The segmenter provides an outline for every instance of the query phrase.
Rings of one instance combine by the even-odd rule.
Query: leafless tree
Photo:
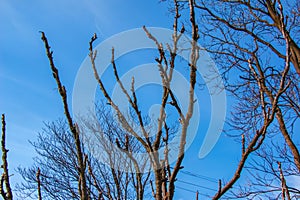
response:
[[[80,195],[77,187],[79,178],[78,171],[78,166],[76,156],[76,148],[71,134],[65,121],[59,120],[60,121],[47,124],[41,133],[39,133],[37,141],[32,143],[38,156],[35,159],[34,165],[27,169],[19,168],[18,171],[25,181],[17,186],[18,194],[21,198],[37,198],[37,190],[38,180],[35,173],[40,169],[39,176],[41,191],[43,191],[44,199],[50,198],[51,199],[80,199]]]
[[[77,189],[78,177],[78,166],[76,156],[76,147],[73,141],[73,137],[65,120],[59,120],[59,121],[47,124],[42,133],[38,134],[38,140],[32,143],[38,155],[35,160],[35,165],[27,169],[21,168],[18,169],[24,180],[22,184],[18,186],[19,195],[23,198],[29,197],[32,198],[36,197],[37,185],[39,186],[38,197],[41,198],[40,192],[42,191],[43,199],[81,199],[80,195]],[[112,149],[110,143],[114,143],[116,137],[126,135],[122,129],[115,123],[111,112],[106,109],[102,103],[97,106],[98,118],[93,118],[88,122],[82,122],[99,137],[98,144],[94,146],[98,151],[102,150],[101,153],[107,152],[109,165],[106,164],[90,151],[86,143],[82,143],[83,152],[85,156],[87,167],[85,174],[87,182],[87,193],[89,199],[137,199],[141,200],[148,194],[145,191],[145,186],[149,181],[150,173],[139,174],[124,172],[119,169],[126,160],[117,152]],[[133,141],[128,141],[128,148],[135,150],[137,149]]]
[[[162,82],[162,94],[160,111],[155,132],[147,127],[135,88],[135,80],[133,76],[130,92],[120,79],[113,49],[111,63],[116,81],[127,99],[132,111],[131,115],[122,112],[111,97],[97,71],[96,61],[97,53],[102,54],[94,49],[93,45],[97,38],[96,33],[92,38],[89,45],[89,54],[95,77],[107,102],[115,112],[124,133],[110,137],[110,142],[114,141],[116,145],[129,159],[124,165],[131,163],[136,173],[133,179],[137,197],[142,198],[146,182],[141,181],[141,166],[133,155],[129,144],[138,144],[148,155],[154,175],[154,183],[150,181],[154,198],[158,200],[165,199],[173,199],[174,195],[176,178],[180,170],[184,155],[188,127],[194,111],[197,62],[199,55],[198,39],[202,37],[205,49],[211,53],[220,66],[223,77],[226,82],[226,88],[236,100],[232,113],[232,120],[229,125],[234,134],[241,137],[241,158],[233,176],[227,183],[219,182],[219,189],[212,199],[219,199],[233,187],[239,179],[244,169],[247,168],[250,174],[259,171],[256,181],[262,180],[260,176],[272,169],[272,174],[278,181],[277,191],[271,190],[266,191],[258,190],[250,193],[257,195],[279,191],[282,197],[291,198],[290,193],[298,193],[297,189],[290,187],[286,178],[290,169],[299,174],[300,169],[300,158],[296,140],[293,136],[294,128],[300,115],[299,92],[299,69],[300,52],[298,44],[299,40],[299,3],[275,0],[258,1],[228,0],[219,0],[212,3],[190,0],[186,3],[174,0],[173,44],[161,44],[153,34],[144,26],[145,34],[157,45],[158,55],[156,59]],[[175,97],[171,86],[178,50],[178,42],[185,30],[184,25],[179,32],[178,25],[180,16],[179,9],[180,4],[186,4],[190,21],[185,24],[189,26],[192,38],[190,42],[189,81],[188,107],[186,114]],[[51,51],[44,33],[42,34],[51,68],[63,101],[66,117],[75,142],[78,168],[78,188],[80,199],[88,199],[88,191],[87,183],[92,179],[97,186],[95,171],[91,165],[90,156],[84,155],[80,137],[78,125],[74,124],[68,110],[66,92],[59,79],[57,70],[54,65]],[[180,140],[177,147],[178,151],[176,162],[171,166],[169,162],[169,123],[167,114],[165,110],[169,105],[173,107],[177,114],[180,122]],[[116,197],[108,196],[109,200],[113,198],[122,199],[121,186],[118,177],[124,177],[127,181],[130,174],[115,170],[113,159],[109,161],[112,172],[112,178],[115,184]],[[288,149],[287,154],[283,155],[276,151],[276,157],[265,151],[272,143],[272,138],[280,136]],[[257,165],[251,169],[251,163],[247,166],[249,156],[259,156],[261,165]],[[84,124],[95,133],[99,132],[98,128],[90,124]],[[110,145],[104,147],[107,151],[114,152]],[[292,161],[286,169],[285,159]],[[200,34],[196,13],[199,14]],[[158,151],[162,146],[165,150],[163,154]],[[133,120],[138,123],[138,127],[132,125]],[[276,171],[273,164],[278,162]],[[106,190],[113,190],[107,185]],[[89,170],[89,177],[85,174]],[[264,184],[268,184],[266,178]],[[258,182],[262,188],[262,182]],[[254,160],[252,164],[258,161]]]
[[[100,152],[99,157],[105,157],[103,167],[109,169],[110,173],[101,172],[102,174],[107,180],[112,178],[113,186],[106,181],[106,186],[107,190],[112,191],[117,194],[113,199],[123,199],[132,198],[140,200],[144,198],[146,185],[149,184],[150,173],[148,168],[147,170],[147,160],[141,161],[132,156],[132,153],[140,151],[141,146],[134,137],[131,137],[115,120],[113,113],[110,108],[108,108],[106,104],[102,103],[97,106],[96,116],[91,116],[88,118],[82,118],[81,122],[81,126],[85,131],[96,136],[97,137],[92,137],[92,142],[86,137],[85,142],[90,150],[92,155],[95,152]],[[119,138],[125,138],[125,141],[119,141]],[[93,155],[94,156],[97,160],[97,155]],[[129,194],[133,192],[135,195]]]
[[[178,47],[178,42],[184,31],[184,26],[182,26],[181,31],[178,30],[178,19],[180,18],[179,9],[179,2],[174,0],[175,13],[173,26],[174,30],[173,35],[173,44],[162,44],[157,40],[155,36],[144,27],[145,33],[157,46],[159,56],[155,59],[158,65],[162,81],[162,96],[160,106],[161,106],[155,134],[151,133],[146,129],[145,124],[135,89],[134,77],[132,77],[132,82],[130,91],[126,90],[125,87],[119,77],[118,71],[114,57],[114,49],[112,49],[112,57],[111,62],[116,80],[122,91],[125,94],[139,124],[139,130],[142,134],[140,135],[134,127],[129,123],[133,119],[127,117],[126,113],[122,113],[117,104],[113,101],[97,71],[97,68],[95,60],[98,52],[93,49],[93,44],[97,38],[95,34],[90,41],[90,58],[95,77],[107,102],[115,111],[120,123],[125,130],[140,143],[149,156],[151,166],[154,172],[155,183],[151,183],[153,196],[158,200],[166,199],[170,200],[174,197],[176,177],[182,167],[181,165],[184,157],[184,153],[187,135],[187,131],[191,119],[193,115],[195,99],[194,96],[196,81],[197,61],[199,57],[199,48],[197,42],[199,38],[198,31],[198,26],[196,22],[193,0],[189,0],[189,14],[192,37],[190,51],[190,59],[188,64],[190,73],[189,78],[188,108],[186,113],[184,113],[173,92],[171,86],[173,72],[176,64],[175,60],[177,55]],[[169,162],[169,149],[168,145],[169,139],[169,127],[165,110],[169,102],[175,109],[180,120],[180,140],[177,146],[178,150],[177,158],[172,169]],[[164,145],[165,150],[163,155],[159,152],[159,148]],[[122,137],[117,140],[125,143]],[[166,48],[170,52],[166,53]]]
[[[28,169],[18,168],[25,181],[19,188],[27,196],[35,195],[36,189],[35,185],[38,184],[38,198],[42,198],[41,191],[43,191],[44,199],[50,198],[59,199],[79,199],[83,200],[90,199],[144,199],[145,186],[148,181],[150,174],[147,172],[145,178],[143,173],[130,173],[121,171],[117,166],[124,161],[119,154],[112,154],[112,150],[106,143],[104,136],[108,136],[109,141],[115,138],[115,135],[122,135],[126,137],[125,146],[128,150],[134,149],[133,144],[129,139],[128,134],[117,132],[122,130],[116,127],[112,120],[108,121],[107,113],[102,108],[100,117],[105,116],[107,121],[103,122],[104,118],[99,119],[107,127],[101,127],[97,130],[93,129],[94,134],[99,134],[100,138],[100,144],[107,153],[110,165],[108,167],[98,161],[96,157],[91,152],[86,150],[86,146],[83,142],[84,138],[83,130],[79,127],[78,122],[75,124],[69,110],[66,90],[60,80],[58,70],[55,66],[53,59],[53,53],[50,49],[47,38],[43,32],[41,32],[47,55],[53,75],[57,85],[60,96],[61,96],[67,123],[61,121],[47,125],[43,133],[38,136],[38,141],[33,144],[39,156],[34,166]],[[96,126],[99,125],[98,119],[94,119]],[[89,128],[94,127],[86,124]],[[120,149],[121,144],[117,143]],[[135,161],[134,157],[131,162]]]
[[[232,110],[232,119],[230,127],[231,134],[242,136],[242,153],[237,169],[232,178],[220,188],[214,199],[218,199],[231,189],[240,177],[250,155],[258,154],[262,160],[260,164],[255,159],[249,170],[251,175],[258,173],[257,177],[252,184],[261,184],[263,175],[269,174],[269,170],[275,169],[273,165],[292,156],[293,159],[289,159],[289,169],[272,171],[273,179],[279,178],[277,188],[282,188],[280,176],[287,175],[288,170],[296,171],[298,177],[300,171],[299,141],[293,136],[295,124],[299,122],[300,105],[299,98],[299,76],[300,72],[299,23],[300,19],[299,10],[299,1],[283,1],[275,0],[257,1],[235,0],[219,0],[212,3],[200,0],[194,4],[201,17],[199,19],[202,29],[200,30],[205,49],[210,52],[219,66],[226,84],[226,88],[236,100]],[[271,148],[273,138],[283,141],[279,146],[283,145],[288,148],[289,157],[278,153],[274,156],[267,154],[264,149]],[[267,192],[259,189],[255,195],[261,195]],[[266,163],[273,164],[271,168]],[[264,181],[265,187],[268,181]]]
[[[248,186],[240,184],[238,191],[233,190],[232,193],[234,198],[253,198],[257,197],[272,198],[280,198],[280,196],[285,199],[289,196],[291,198],[295,198],[299,196],[300,191],[297,185],[294,180],[299,179],[299,174],[295,168],[291,154],[286,146],[282,147],[276,144],[271,145],[265,145],[257,152],[255,154],[252,159],[246,167],[246,174],[248,174],[246,181],[244,181]]]

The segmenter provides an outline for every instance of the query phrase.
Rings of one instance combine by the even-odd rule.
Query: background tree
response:
[[[40,183],[41,191],[43,195],[43,199],[79,199],[81,198],[77,188],[79,178],[78,173],[78,166],[76,158],[76,147],[73,141],[73,137],[65,120],[58,120],[58,121],[46,124],[42,132],[39,134],[36,142],[31,142],[35,149],[37,154],[34,165],[28,169],[20,168],[18,170],[25,181],[18,186],[19,195],[23,198],[36,198],[38,181],[36,177],[36,172],[39,171]],[[100,152],[106,151],[108,156],[107,164],[103,163],[98,157],[88,150],[88,143],[81,142],[87,165],[87,169],[85,172],[87,183],[87,193],[89,199],[143,199],[147,194],[145,191],[145,185],[149,183],[149,179],[150,173],[138,174],[121,171],[121,167],[127,161],[111,147],[111,143],[115,143],[115,138],[126,135],[114,120],[111,112],[104,107],[104,103],[97,106],[97,115],[88,121],[81,122],[98,136],[97,145],[93,146]],[[134,145],[134,141],[128,141],[128,147],[137,150],[138,146]]]
[[[291,153],[288,149],[287,145],[282,142],[282,138],[277,138],[276,136],[272,138],[273,142],[264,145],[256,152],[254,154],[251,160],[249,160],[249,164],[245,166],[245,171],[247,175],[246,180],[239,185],[238,190],[232,190],[229,195],[235,198],[264,198],[271,199],[275,198],[280,199],[296,199],[300,196],[300,191],[296,180],[299,179],[299,174],[297,170],[295,170],[295,165],[293,161],[293,157]]]

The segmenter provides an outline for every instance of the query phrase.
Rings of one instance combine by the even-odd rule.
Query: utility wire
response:
[[[214,189],[200,185],[185,181],[180,180],[176,180],[179,182],[193,186],[194,186],[205,189],[210,190],[215,192],[218,190]]]
[[[178,186],[176,186],[176,188],[189,192],[196,194],[197,192],[198,191],[195,191],[188,189]],[[202,193],[198,192],[198,194],[201,195],[208,197],[209,195]]]
[[[184,170],[180,170],[181,173],[194,177],[208,181],[215,183],[218,183],[218,179],[213,178],[206,176],[194,173]],[[173,169],[172,166],[171,168]]]
[[[192,177],[198,178],[204,180],[214,183],[218,183],[219,181],[218,179],[210,177],[203,175],[202,175],[195,173],[185,170],[180,170],[180,172],[186,175],[188,175]],[[195,186],[200,187],[202,188],[206,186],[197,185],[192,183],[191,183],[189,183],[194,185]],[[214,190],[211,188],[204,188],[210,190],[217,192],[216,191],[218,190]],[[239,189],[235,186],[232,186],[233,189]],[[170,168],[173,169],[173,167]],[[188,184],[187,182],[186,184]]]
[[[178,186],[176,186],[176,188],[187,191],[192,193],[196,193],[197,192],[189,189],[188,189]]]

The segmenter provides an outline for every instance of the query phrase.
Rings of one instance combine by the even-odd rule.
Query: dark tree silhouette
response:
[[[44,199],[81,199],[80,194],[77,188],[78,181],[80,178],[78,174],[78,166],[76,156],[76,147],[73,141],[73,137],[65,120],[59,120],[56,122],[46,124],[43,132],[39,133],[37,141],[32,143],[38,155],[35,159],[35,165],[27,169],[21,168],[18,169],[24,180],[24,183],[18,185],[19,195],[23,198],[29,197],[34,198],[37,196]],[[87,169],[85,175],[87,182],[87,193],[89,199],[137,199],[141,200],[146,196],[145,187],[149,181],[150,173],[143,173],[138,174],[120,171],[127,161],[123,156],[112,148],[111,143],[115,143],[115,138],[127,135],[118,125],[114,120],[112,113],[104,107],[104,104],[99,104],[97,111],[97,117],[87,120],[82,121],[85,127],[97,135],[97,143],[94,147],[109,156],[106,163],[102,161],[88,149],[88,143],[81,144],[87,165]],[[128,143],[128,148],[137,151],[138,147],[132,139]],[[37,184],[39,189],[37,195]]]

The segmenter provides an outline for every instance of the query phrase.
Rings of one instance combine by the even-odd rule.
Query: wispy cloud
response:
[[[2,32],[0,38],[3,42],[16,42],[21,39],[23,43],[24,42],[29,43],[32,45],[36,42],[32,39],[35,34],[36,34],[32,27],[32,26],[29,21],[27,21],[25,16],[12,5],[11,1],[3,1],[1,2],[0,13],[0,18],[2,19],[6,19],[1,22],[2,29],[3,27]],[[24,41],[23,38],[27,38]]]
[[[86,0],[84,3],[89,13],[93,16],[95,28],[97,29],[98,34],[105,38],[110,34],[110,30],[114,27],[112,22],[115,20],[114,9],[111,8],[111,2],[109,1],[105,1],[101,0],[99,1],[95,1]]]

